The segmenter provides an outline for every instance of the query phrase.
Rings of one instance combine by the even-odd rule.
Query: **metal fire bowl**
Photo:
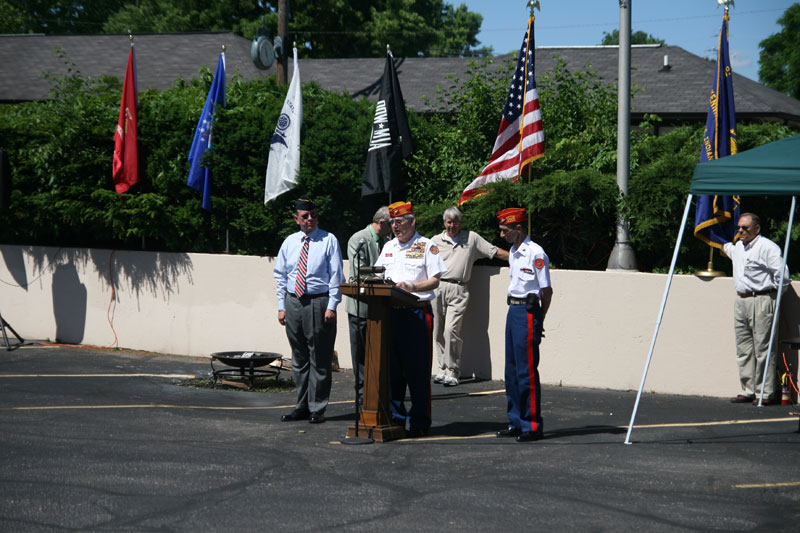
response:
[[[281,358],[279,353],[265,352],[230,351],[228,351],[230,352],[220,352],[211,354],[212,359],[215,359],[226,365],[238,368],[255,368],[265,366]],[[243,357],[244,354],[253,354],[247,357]]]

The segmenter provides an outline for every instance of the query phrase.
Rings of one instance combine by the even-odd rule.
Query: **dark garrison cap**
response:
[[[296,200],[295,207],[296,210],[301,210],[310,211],[316,209],[313,202],[308,196],[304,195]]]

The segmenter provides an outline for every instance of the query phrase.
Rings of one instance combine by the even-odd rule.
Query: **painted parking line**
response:
[[[666,423],[662,424],[635,425],[633,429],[649,429],[662,428],[685,427],[698,427],[711,426],[728,425],[751,424],[765,423],[786,422],[788,421],[797,422],[797,415],[787,417],[764,419],[736,420],[732,420],[705,422]],[[616,427],[627,429],[628,425]]]
[[[796,481],[794,482],[766,483],[758,484],[742,484],[734,485],[734,488],[744,489],[763,488],[793,487],[800,486],[800,481]]]
[[[237,406],[190,405],[164,404],[119,404],[117,405],[88,405],[38,406],[0,407],[0,411],[35,411],[58,410],[83,410],[124,409],[200,409],[209,410],[232,411],[267,410],[276,409],[286,409],[294,407],[294,404],[277,406],[251,406],[247,407]]]
[[[93,378],[104,377],[110,377],[114,378],[123,377],[150,377],[176,379],[193,379],[197,377],[196,375],[180,374],[163,374],[141,373],[128,373],[126,374],[112,373],[106,374],[1,374],[0,379],[5,378],[82,378],[89,377]]]

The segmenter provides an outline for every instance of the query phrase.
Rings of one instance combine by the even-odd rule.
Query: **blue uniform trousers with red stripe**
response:
[[[541,389],[538,369],[539,359],[539,346],[541,339],[543,318],[541,308],[537,303],[532,313],[527,312],[525,304],[511,304],[508,309],[506,327],[505,370],[505,382],[507,398],[507,414],[510,428],[515,428],[525,432],[542,430],[541,403],[540,399]]]
[[[406,419],[409,418],[409,428],[428,432],[431,425],[431,390],[430,373],[432,361],[432,341],[433,317],[430,304],[417,308],[392,308],[390,312],[390,396],[391,414],[393,423],[405,426]],[[411,400],[411,410],[407,411],[404,400],[407,387],[409,391]]]

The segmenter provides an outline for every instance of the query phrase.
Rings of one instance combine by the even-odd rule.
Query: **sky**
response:
[[[631,0],[632,32],[643,31],[672,45],[680,47],[698,56],[716,59],[716,48],[724,10],[717,5],[717,0]],[[619,28],[620,0],[540,0],[541,10],[535,11],[535,46],[583,46],[600,44],[603,34]],[[790,0],[736,0],[730,10],[729,44],[733,71],[758,82],[759,43],[767,37],[780,31],[781,27],[777,22],[785,10],[796,1]],[[477,37],[482,46],[493,46],[495,54],[518,52],[526,29],[528,15],[527,0],[448,0],[454,5],[466,4],[470,11],[477,12],[483,16],[482,28]]]

